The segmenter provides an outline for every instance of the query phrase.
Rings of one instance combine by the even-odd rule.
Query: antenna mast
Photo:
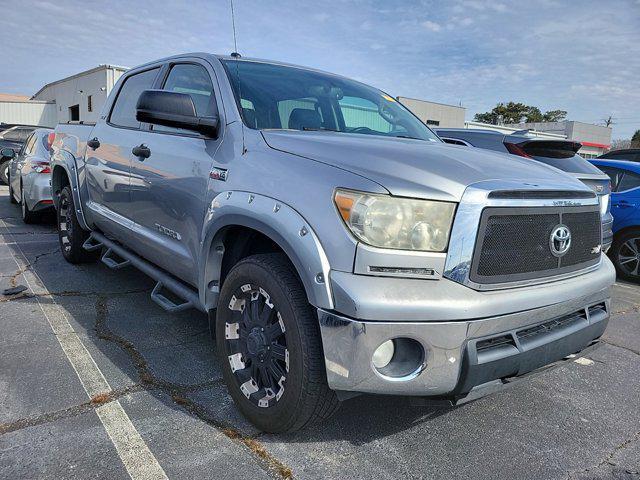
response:
[[[244,122],[242,118],[241,91],[240,75],[239,72],[238,59],[242,56],[238,53],[237,42],[237,37],[235,24],[235,20],[234,7],[233,0],[230,0],[231,15],[233,36],[234,46],[234,52],[231,53],[231,57],[235,59],[236,69],[236,74],[238,85],[238,92],[240,99],[239,103],[239,107],[241,118],[242,144],[242,154],[244,155],[246,152],[245,140],[244,127]]]

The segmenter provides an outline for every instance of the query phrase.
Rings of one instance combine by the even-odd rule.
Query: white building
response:
[[[0,123],[52,126],[56,124],[56,114],[54,102],[42,101],[32,101],[28,96],[5,94],[0,94]]]
[[[108,95],[117,81],[128,68],[110,65],[102,65],[47,84],[30,98],[22,96],[10,95],[0,95],[0,123],[23,124],[53,127],[60,122],[75,121],[96,122]]]
[[[101,109],[114,85],[127,68],[109,65],[101,65],[97,67],[45,85],[32,98],[32,100],[55,102],[57,122],[76,121],[97,122]]]
[[[432,127],[455,128],[464,128],[465,114],[466,109],[462,107],[428,101],[403,97],[398,97],[398,101],[406,107],[420,119],[424,123]]]

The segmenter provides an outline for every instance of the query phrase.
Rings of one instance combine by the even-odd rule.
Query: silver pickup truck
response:
[[[273,62],[207,54],[189,54],[159,60],[131,70],[120,78],[95,125],[61,124],[56,128],[52,151],[52,192],[57,212],[62,254],[72,264],[100,259],[110,268],[137,267],[158,282],[150,297],[169,312],[195,308],[207,313],[229,393],[245,416],[260,429],[272,432],[294,430],[332,415],[341,400],[362,392],[422,397],[457,403],[589,347],[605,332],[615,269],[601,251],[600,211],[596,195],[581,182],[553,168],[513,156],[446,144],[390,95],[358,82],[316,70]]]

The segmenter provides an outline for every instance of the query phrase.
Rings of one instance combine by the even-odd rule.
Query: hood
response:
[[[322,132],[279,130],[263,130],[262,133],[267,144],[274,149],[308,158],[359,174],[385,187],[392,195],[448,201],[459,201],[468,186],[482,181],[503,180],[530,190],[532,183],[543,189],[585,190],[585,186],[577,180],[551,167],[512,155],[473,148],[419,140],[332,132]]]

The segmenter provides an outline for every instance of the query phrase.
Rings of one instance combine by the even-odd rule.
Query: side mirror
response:
[[[13,159],[16,155],[15,151],[11,148],[7,147],[6,148],[2,148],[0,151],[0,157],[6,158]]]
[[[191,130],[213,137],[217,136],[219,120],[217,116],[211,117],[197,117],[195,107],[190,95],[183,93],[160,90],[146,90],[141,93],[136,106],[136,119],[141,122]]]

